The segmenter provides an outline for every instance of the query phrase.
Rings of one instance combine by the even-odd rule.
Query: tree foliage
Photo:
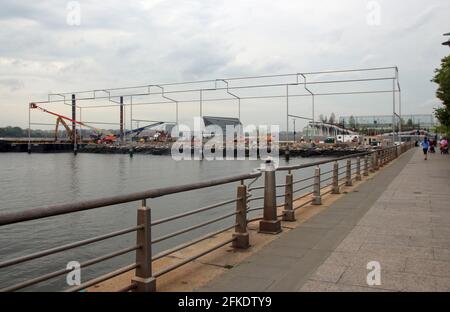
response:
[[[440,68],[435,69],[435,74],[432,81],[438,84],[436,95],[442,102],[443,106],[435,109],[435,115],[441,124],[447,127],[450,127],[450,55],[441,60],[441,64]]]

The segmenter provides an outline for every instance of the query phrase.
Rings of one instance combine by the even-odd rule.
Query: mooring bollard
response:
[[[339,179],[339,165],[337,161],[335,161],[333,165],[333,185],[332,194],[340,194]]]
[[[142,200],[141,206],[137,212],[137,224],[144,227],[141,229],[137,230],[136,243],[140,248],[136,250],[136,262],[138,266],[135,270],[135,277],[132,278],[132,282],[136,283],[136,291],[141,292],[152,292],[156,291],[156,280],[152,275],[152,255],[151,232],[151,209],[146,204],[146,200]]]
[[[238,186],[237,191],[237,197],[238,199],[236,203],[236,221],[235,232],[233,235],[234,240],[231,245],[236,248],[245,249],[249,247],[249,234],[247,230],[247,188],[245,184],[243,184]]]
[[[348,159],[346,165],[346,186],[352,186],[353,182],[352,184],[351,171],[351,161],[352,160]]]
[[[286,176],[285,197],[285,202],[283,214],[283,221],[295,221],[295,213],[293,207],[293,176],[290,171],[289,172]]]
[[[315,205],[320,205],[322,204],[321,197],[321,192],[320,187],[321,183],[320,168],[318,165],[315,169],[314,179],[313,194],[313,199],[312,204]]]
[[[361,181],[362,180],[361,171],[361,159],[358,155],[357,160],[356,175],[356,179],[357,181]]]
[[[260,221],[259,230],[260,233],[276,234],[281,232],[281,221],[277,219],[276,191],[276,182],[275,169],[272,161],[268,160],[265,164],[264,174],[265,178],[264,193],[264,205],[263,220]]]
[[[364,168],[363,175],[365,176],[369,176],[369,159],[368,155],[365,155],[364,158]]]
[[[129,148],[129,155],[131,159],[134,155],[134,150],[131,146],[131,148]]]

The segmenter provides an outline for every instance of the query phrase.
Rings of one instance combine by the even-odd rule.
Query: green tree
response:
[[[443,107],[435,108],[434,112],[436,117],[443,126],[448,129],[450,126],[450,55],[441,60],[441,64],[440,68],[435,69],[435,74],[432,80],[435,83],[439,85],[436,92],[436,97],[442,101]]]

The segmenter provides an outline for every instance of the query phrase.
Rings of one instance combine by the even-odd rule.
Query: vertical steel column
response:
[[[238,199],[236,203],[236,221],[235,232],[233,235],[234,240],[232,243],[232,247],[238,248],[245,249],[249,247],[249,234],[247,230],[247,188],[245,184],[243,184],[238,186],[237,191],[237,197]]]
[[[136,250],[136,262],[139,266],[135,269],[135,277],[132,278],[132,282],[136,283],[137,285],[136,291],[141,292],[152,292],[156,291],[156,279],[152,275],[152,255],[151,232],[151,209],[146,204],[146,200],[142,200],[142,204],[137,213],[137,225],[143,226],[143,228],[137,231],[136,244],[140,246],[140,248]]]
[[[321,171],[319,166],[316,166],[314,174],[314,180],[313,199],[312,204],[315,205],[320,205],[322,204],[321,197],[321,178],[320,171]]]
[[[77,155],[77,139],[76,122],[75,124],[76,118],[76,98],[75,94],[72,94],[72,127],[73,145],[73,149],[74,155]]]
[[[31,154],[31,107],[32,103],[30,103],[28,107],[28,154]]]
[[[289,86],[287,83],[286,88],[286,134],[287,136],[286,141],[289,141],[289,121],[288,123],[289,117]]]
[[[364,158],[364,171],[363,175],[365,176],[369,176],[369,159],[368,155],[365,155]]]
[[[358,155],[357,160],[356,175],[356,179],[357,181],[361,181],[362,180],[361,173],[361,159]]]
[[[265,164],[264,175],[265,175],[264,196],[264,207],[263,220],[260,221],[259,232],[263,233],[276,234],[282,231],[281,226],[281,221],[277,219],[276,189],[276,180],[275,169],[272,160],[267,160]]]
[[[123,96],[120,96],[120,134],[121,140],[123,143],[124,139],[124,115]]]
[[[396,111],[396,106],[395,108],[396,103],[395,98],[396,98],[395,91],[395,79],[392,80],[393,86],[393,92],[392,90],[393,96],[393,107],[392,124],[393,136],[393,140],[394,144],[396,142],[395,135],[395,125],[396,115],[395,117]]]
[[[83,141],[82,130],[83,130],[81,122],[79,125],[80,133],[80,145]],[[79,107],[79,121],[82,122],[82,107]]]
[[[283,221],[295,221],[295,215],[293,207],[293,176],[290,171],[289,172],[286,176],[285,197],[285,202],[283,214]]]
[[[339,165],[337,161],[335,161],[333,165],[333,187],[332,194],[340,194],[339,179]]]
[[[351,186],[353,185],[352,181],[351,172],[351,161],[349,158],[346,163],[346,186]]]

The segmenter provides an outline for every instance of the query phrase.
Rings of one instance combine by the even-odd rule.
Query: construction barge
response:
[[[111,154],[131,154],[164,155],[171,155],[172,146],[173,142],[158,142],[123,144],[93,144],[90,142],[80,142],[77,146],[77,152],[82,153]],[[335,156],[342,156],[357,153],[371,149],[371,146],[358,145],[336,144],[319,144],[315,146],[311,146],[308,144],[289,144],[289,149],[285,143],[279,146],[279,155],[286,155],[287,149],[291,157]],[[28,150],[29,144],[28,139],[0,139],[0,152],[17,152],[46,153],[73,152],[75,147],[71,141],[59,141],[40,139],[30,141],[30,151]],[[247,147],[244,154],[248,157],[250,152]],[[238,155],[238,151],[235,147],[234,154]],[[223,150],[223,156],[226,157],[226,150]],[[195,150],[191,147],[191,154]],[[215,152],[213,148],[212,152]]]

